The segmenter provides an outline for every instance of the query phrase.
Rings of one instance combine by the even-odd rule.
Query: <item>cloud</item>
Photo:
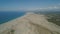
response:
[[[16,8],[0,8],[0,11],[19,11],[21,10],[26,11],[36,11],[34,10],[42,11],[51,10],[60,9],[60,6],[48,6],[50,7],[40,8],[18,8],[20,7]]]
[[[42,11],[47,10],[53,10],[60,9],[60,6],[48,6],[50,7],[42,8],[33,8],[27,9],[31,11],[38,10]]]

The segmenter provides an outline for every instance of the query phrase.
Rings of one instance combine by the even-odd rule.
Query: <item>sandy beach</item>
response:
[[[11,34],[60,34],[60,26],[57,25],[49,22],[47,21],[44,15],[36,14],[32,13],[28,13],[23,16],[10,21],[6,23],[0,25],[0,34],[6,34],[10,33]],[[14,30],[14,33],[11,33],[11,30]]]

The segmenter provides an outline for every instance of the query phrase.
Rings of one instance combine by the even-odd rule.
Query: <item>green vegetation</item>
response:
[[[49,13],[51,14],[46,14],[47,18],[48,21],[56,24],[60,26],[60,14],[59,13],[55,14],[56,13]]]

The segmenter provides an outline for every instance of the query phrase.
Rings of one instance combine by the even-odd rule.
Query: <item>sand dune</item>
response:
[[[44,15],[37,14],[31,13],[27,13],[27,14],[23,16],[10,21],[4,24],[0,25],[0,34],[60,34],[60,26],[54,25],[56,24],[51,23],[46,20]]]

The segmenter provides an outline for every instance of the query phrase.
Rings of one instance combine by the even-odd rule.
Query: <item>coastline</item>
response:
[[[31,13],[33,14],[29,13],[27,14],[26,14],[23,16],[10,21],[6,23],[1,25],[0,28],[1,26],[0,32],[2,32],[7,29],[11,29],[12,27],[22,23],[27,22],[29,23],[29,21],[30,21],[35,24],[42,26],[45,28],[49,29],[49,30],[54,32],[55,31],[59,32],[60,34],[59,26],[58,29],[56,25],[55,27],[55,25],[50,23],[47,21],[46,20],[44,16],[45,15],[40,15],[40,16],[37,14]],[[40,21],[39,22],[39,20],[40,20]],[[26,24],[27,24],[28,23],[26,23]],[[2,30],[2,28],[3,28],[3,29]]]

